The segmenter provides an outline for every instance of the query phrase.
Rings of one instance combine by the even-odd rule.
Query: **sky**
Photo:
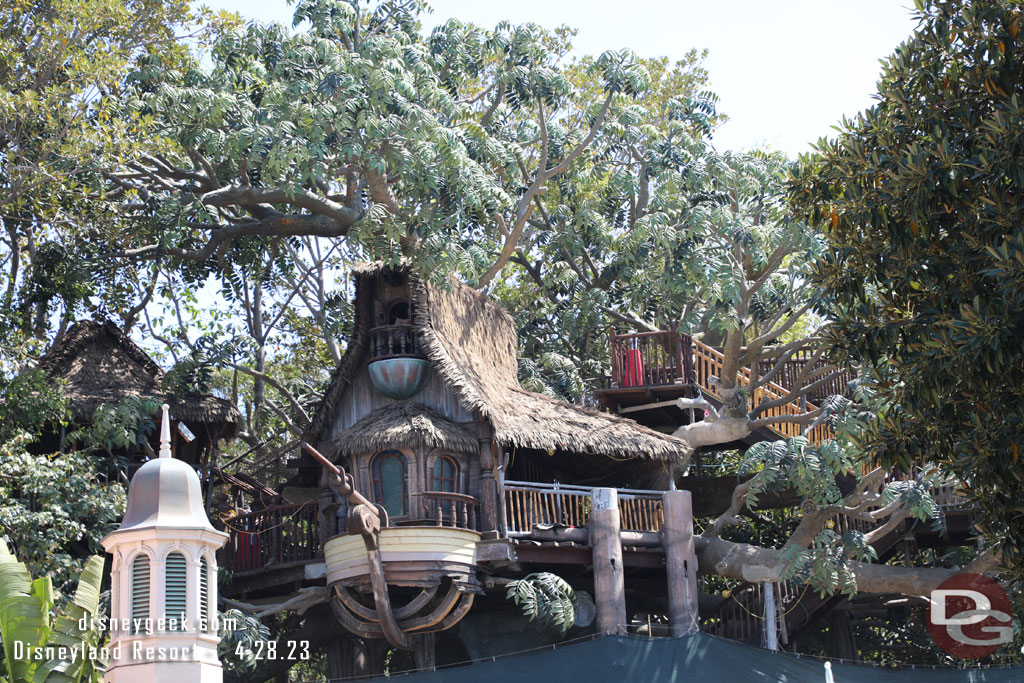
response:
[[[766,146],[794,155],[810,150],[809,144],[829,134],[844,115],[850,117],[871,105],[880,68],[879,60],[890,54],[912,31],[915,25],[911,12],[912,0],[766,0],[696,1],[636,0],[629,2],[598,0],[518,0],[511,2],[460,0],[433,0],[434,13],[424,19],[425,31],[453,17],[490,28],[502,20],[518,23],[534,22],[550,28],[566,24],[579,30],[573,44],[578,55],[629,48],[641,56],[680,58],[691,48],[710,50],[705,64],[710,73],[710,87],[719,97],[719,110],[730,118],[714,135],[718,149],[743,149]],[[292,9],[285,0],[204,0],[202,5],[238,12],[247,18],[291,24]]]

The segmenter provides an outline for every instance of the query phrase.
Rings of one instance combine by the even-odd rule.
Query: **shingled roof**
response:
[[[666,461],[689,456],[688,448],[682,441],[639,425],[635,421],[551,398],[523,389],[518,381],[517,340],[514,322],[507,312],[470,287],[454,280],[448,289],[427,284],[404,268],[410,279],[413,304],[413,326],[417,332],[419,345],[448,387],[465,407],[489,421],[499,444],[523,448],[606,455],[621,458],[647,458]],[[346,386],[350,383],[359,364],[365,360],[369,329],[373,326],[372,303],[365,294],[371,281],[390,270],[379,263],[360,267],[355,271],[356,321],[350,345],[342,359],[307,432],[306,440],[319,441],[332,416]]]
[[[89,422],[97,408],[103,404],[118,403],[122,398],[132,395],[154,398],[168,402],[174,417],[190,424],[221,424],[225,426],[224,436],[232,437],[242,417],[229,401],[211,395],[197,394],[180,397],[167,394],[160,385],[164,374],[160,367],[114,323],[86,320],[74,324],[40,361],[39,366],[49,375],[63,380],[74,420],[80,423]]]

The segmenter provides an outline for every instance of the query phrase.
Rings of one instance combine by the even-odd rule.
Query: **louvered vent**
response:
[[[200,564],[200,619],[203,624],[203,630],[210,633],[212,629],[212,620],[209,608],[209,595],[210,567],[206,557],[202,557]]]
[[[166,562],[165,613],[169,630],[184,631],[187,608],[187,598],[186,581],[187,567],[185,557],[181,554],[176,552],[169,555]],[[177,623],[170,623],[173,618]]]
[[[142,554],[136,557],[132,564],[131,613],[131,630],[132,634],[143,632],[147,629],[146,620],[150,618],[150,561],[147,555]]]

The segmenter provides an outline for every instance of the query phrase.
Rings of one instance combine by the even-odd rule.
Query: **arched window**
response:
[[[432,469],[431,486],[431,491],[448,492],[456,492],[458,467],[452,457],[442,455],[435,458]]]
[[[388,450],[375,455],[370,465],[375,502],[383,506],[390,516],[408,515],[408,487],[406,458],[399,450]]]
[[[411,321],[411,310],[408,302],[400,300],[392,303],[389,308],[388,315],[388,325],[394,325],[409,324]]]
[[[131,592],[130,596],[131,614],[131,633],[136,634],[144,632],[149,628],[145,620],[151,619],[150,610],[150,557],[145,554],[139,554],[133,561],[131,567]]]
[[[200,613],[199,617],[201,627],[204,632],[212,632],[213,625],[212,624],[213,620],[210,611],[210,586],[211,578],[210,574],[211,568],[207,559],[204,555],[200,561]]]
[[[448,456],[442,455],[435,458],[431,472],[431,482],[430,491],[456,493],[457,483],[458,467],[454,460]],[[444,502],[442,506],[443,514],[449,517],[452,513],[452,503],[450,500]]]
[[[165,617],[168,630],[184,631],[186,626],[187,604],[187,565],[185,557],[180,552],[173,552],[167,556],[165,572],[166,579],[165,592]]]

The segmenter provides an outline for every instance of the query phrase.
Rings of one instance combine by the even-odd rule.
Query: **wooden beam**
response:
[[[663,401],[622,408],[618,412],[622,414],[672,406],[676,405],[676,400],[669,400],[667,401]]]

